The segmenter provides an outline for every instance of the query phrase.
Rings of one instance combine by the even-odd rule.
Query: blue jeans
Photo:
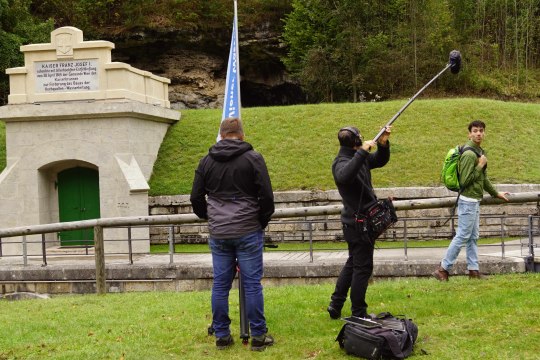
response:
[[[467,263],[468,270],[479,270],[477,241],[479,236],[479,226],[480,202],[469,202],[458,199],[458,228],[455,236],[451,242],[443,259],[441,265],[445,270],[450,271],[458,256],[462,247],[466,245]]]
[[[245,292],[245,308],[252,336],[259,336],[266,333],[266,322],[264,314],[264,300],[261,282],[263,274],[263,231],[262,230],[234,239],[217,239],[210,237],[209,242],[212,255],[214,279],[213,283],[211,305],[212,303],[213,325],[216,337],[224,337],[230,335],[229,301],[229,294],[236,271],[236,262],[238,262]]]

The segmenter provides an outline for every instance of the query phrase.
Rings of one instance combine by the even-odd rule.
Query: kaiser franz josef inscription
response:
[[[89,59],[87,60],[53,61],[35,62],[36,91],[38,93],[70,92],[75,91],[92,91],[99,89],[97,69],[98,59]]]

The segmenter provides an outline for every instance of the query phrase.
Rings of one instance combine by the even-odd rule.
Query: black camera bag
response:
[[[377,200],[367,206],[365,211],[355,213],[356,229],[361,232],[367,232],[371,240],[375,241],[381,234],[398,221],[397,215],[391,199],[387,199]]]
[[[355,226],[357,231],[367,233],[370,240],[374,243],[377,238],[392,225],[396,223],[398,219],[395,208],[390,197],[386,199],[378,200],[372,188],[369,186],[360,178],[362,185],[362,189],[359,200],[359,207],[355,213]],[[362,202],[363,196],[365,190],[367,190],[372,200],[369,204],[363,206]]]
[[[366,214],[366,218],[368,223],[367,227],[371,239],[375,240],[385,231],[391,226],[397,222],[398,218],[394,207],[391,199],[385,199],[379,200],[374,204],[368,207]]]
[[[363,326],[350,323],[345,323],[336,339],[341,347],[349,354],[362,358],[371,360],[388,359],[403,359],[407,357],[412,353],[413,347],[418,335],[418,329],[411,319],[395,317],[389,313],[380,313],[374,320],[382,320],[386,320],[403,322],[403,330],[397,330],[381,326],[381,327],[368,328]]]

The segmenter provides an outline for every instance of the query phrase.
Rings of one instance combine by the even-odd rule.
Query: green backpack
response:
[[[450,149],[447,154],[444,160],[443,167],[441,173],[441,180],[444,185],[448,189],[452,191],[460,192],[461,188],[460,187],[458,169],[458,162],[461,155],[467,150],[472,150],[478,157],[480,156],[475,149],[469,146],[458,146]]]

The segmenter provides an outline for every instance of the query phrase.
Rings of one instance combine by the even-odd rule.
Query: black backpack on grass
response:
[[[362,358],[371,360],[388,359],[403,359],[407,357],[411,354],[418,335],[418,327],[410,319],[394,316],[387,312],[378,314],[374,319],[368,320],[352,317],[342,319],[346,322],[342,328],[336,339],[341,347],[349,354]]]

